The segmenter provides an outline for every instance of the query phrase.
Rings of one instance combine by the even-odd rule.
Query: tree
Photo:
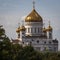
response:
[[[5,31],[2,25],[0,27],[0,38],[1,40],[4,36],[5,38]]]
[[[0,60],[49,60],[47,59],[52,60],[60,60],[60,52],[48,52],[50,51],[43,52],[39,52],[35,50],[34,49],[30,44],[30,46],[26,46],[24,47],[21,45],[17,44],[13,44],[11,43],[9,38],[7,37],[5,33],[5,29],[2,27],[4,26],[0,26]]]
[[[3,60],[8,60],[10,56],[9,57],[9,52],[11,44],[10,43],[10,39],[6,36],[5,32],[5,28],[4,30],[3,26],[0,26],[0,59]]]
[[[42,60],[40,53],[38,53],[38,52],[34,50],[32,46],[27,46],[23,47],[23,48],[19,53],[17,57],[17,60]]]

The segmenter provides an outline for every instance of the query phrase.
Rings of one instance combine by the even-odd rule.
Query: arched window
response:
[[[37,43],[39,43],[39,40],[37,40]]]
[[[46,41],[43,43],[46,44]]]

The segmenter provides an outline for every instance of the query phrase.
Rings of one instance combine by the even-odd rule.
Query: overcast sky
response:
[[[15,38],[17,37],[16,30],[18,26],[18,23],[22,23],[20,22],[25,19],[23,18],[28,15],[32,10],[32,1],[34,0],[0,0],[0,25],[3,25],[6,31],[7,36],[10,38],[16,39]],[[54,40],[56,37],[59,41],[60,39],[60,0],[35,0],[35,8],[36,10],[42,17],[46,27],[48,26],[48,22],[50,19],[51,25],[53,28],[53,36]],[[60,47],[60,42],[59,45]]]

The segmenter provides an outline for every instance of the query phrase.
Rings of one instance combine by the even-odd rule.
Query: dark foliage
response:
[[[22,47],[21,45],[17,44],[13,44],[11,43],[9,38],[6,36],[4,28],[3,29],[1,25],[0,27],[0,60],[60,60],[60,52],[41,52],[35,51],[31,45],[29,46]]]

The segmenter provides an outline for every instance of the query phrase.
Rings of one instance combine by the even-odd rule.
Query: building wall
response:
[[[56,51],[54,52],[58,51],[58,43],[53,43],[53,40],[49,39],[45,39],[35,38],[24,38],[22,41],[24,46],[25,45],[32,45],[33,46],[35,50],[42,51]]]
[[[26,22],[25,26],[26,30],[26,35],[29,36],[27,35],[34,36],[40,36],[42,33],[42,28],[43,26],[41,22]]]

